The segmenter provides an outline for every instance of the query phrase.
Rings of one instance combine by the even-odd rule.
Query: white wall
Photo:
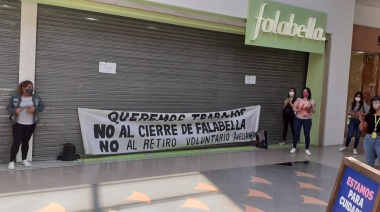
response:
[[[227,15],[242,18],[246,18],[247,16],[247,0],[150,0],[148,1],[177,6],[197,10],[215,13]]]
[[[19,82],[26,80],[31,80],[34,84],[35,78],[35,69],[36,47],[37,25],[37,3],[22,1],[21,10],[21,17],[20,40],[20,48],[19,71]],[[33,137],[32,135],[29,142],[29,149],[27,157],[27,160],[32,161]],[[21,162],[21,151],[19,151],[16,160]]]
[[[348,86],[350,59],[351,51],[352,35],[355,7],[355,0],[274,0],[278,2],[327,13],[328,19],[327,32],[332,34],[331,51],[329,70],[326,115],[324,142],[325,145],[335,145],[343,143],[345,124],[345,115]],[[247,17],[247,0],[183,0],[150,0],[155,2],[210,12],[243,18]]]
[[[380,28],[380,7],[369,6],[367,5],[357,3],[355,9],[355,14],[354,23],[358,25],[368,26],[369,27]]]

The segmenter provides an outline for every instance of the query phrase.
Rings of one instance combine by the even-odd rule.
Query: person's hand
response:
[[[35,107],[31,107],[27,109],[27,113],[32,114],[35,112]]]
[[[15,110],[16,114],[18,114],[24,109],[22,108],[16,108]]]

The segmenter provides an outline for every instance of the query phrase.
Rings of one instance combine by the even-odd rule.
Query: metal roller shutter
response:
[[[20,29],[21,11],[20,7],[21,5],[19,1],[7,0],[0,0],[0,62],[1,66],[0,89],[0,139],[1,139],[0,146],[0,163],[9,162],[10,150],[12,143],[12,132],[11,123],[8,119],[9,115],[6,109],[10,96],[17,92],[18,80],[19,51],[20,47],[19,43],[20,41]]]
[[[34,160],[45,160],[54,159],[61,149],[61,145],[67,142],[76,144],[79,153],[84,154],[77,112],[77,107],[131,111],[170,112],[201,112],[225,110],[258,104],[262,105],[260,128],[267,129],[270,141],[277,142],[281,140],[281,108],[288,88],[292,86],[300,89],[304,86],[308,60],[308,53],[249,46],[244,45],[244,36],[158,23],[70,9],[41,5],[38,10],[38,21],[36,86],[46,105],[46,110],[41,115],[41,121],[35,133]],[[98,73],[98,61],[105,61],[117,63],[117,75]],[[244,85],[245,75],[257,75],[257,85]],[[96,18],[98,21],[88,21],[86,17]]]

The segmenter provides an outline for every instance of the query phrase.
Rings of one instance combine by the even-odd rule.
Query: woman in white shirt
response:
[[[38,121],[38,113],[43,111],[45,107],[41,99],[37,94],[33,94],[33,83],[27,80],[20,83],[18,90],[19,94],[12,96],[7,107],[7,111],[11,114],[10,119],[12,121],[13,143],[11,149],[10,164],[9,162],[8,168],[12,170],[15,168],[15,164],[16,156],[19,150],[21,144],[22,160],[22,164],[25,166],[31,166],[29,162],[26,159],[29,148],[29,141],[34,132],[36,125]]]

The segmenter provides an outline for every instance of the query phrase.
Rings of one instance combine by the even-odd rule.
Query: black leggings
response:
[[[294,137],[294,117],[296,116],[293,116],[283,115],[283,141],[286,141],[287,134],[288,128],[289,123],[290,125],[292,134]]]
[[[22,156],[22,160],[24,160],[27,158],[27,154],[29,149],[29,141],[34,132],[36,125],[36,124],[29,125],[25,125],[17,123],[16,123],[12,125],[13,139],[13,144],[11,148],[11,152],[10,161],[12,162],[16,160],[16,156],[19,150],[20,145],[22,144],[21,148]]]

